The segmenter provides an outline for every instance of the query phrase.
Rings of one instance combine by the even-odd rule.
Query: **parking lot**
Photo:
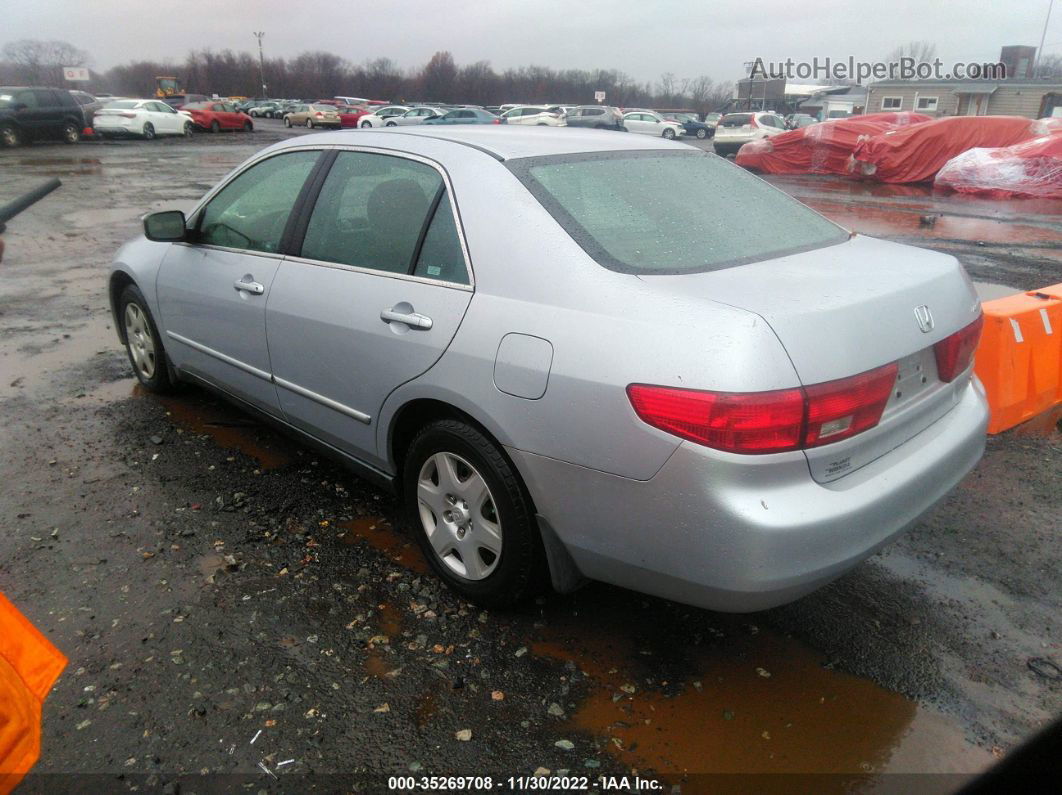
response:
[[[638,772],[690,792],[711,787],[703,773],[831,773],[838,789],[883,773],[974,773],[990,765],[1061,712],[1062,551],[1058,543],[1062,446],[1057,414],[992,438],[978,468],[918,527],[835,583],[787,607],[743,616],[713,613],[598,584],[507,612],[483,611],[458,599],[431,576],[393,498],[195,387],[163,399],[140,390],[112,327],[105,286],[109,259],[148,211],[187,206],[260,146],[311,131],[260,118],[253,133],[198,134],[192,139],[44,144],[0,152],[4,194],[16,195],[55,175],[64,187],[10,224],[0,282],[0,396],[5,418],[0,437],[0,574],[3,589],[71,660],[45,706],[43,753],[27,788],[44,790],[58,773],[97,773],[112,786],[160,785],[203,772],[234,774],[260,786],[298,788],[302,774],[342,772],[341,787],[411,772],[528,777],[540,769],[592,776]],[[865,184],[836,178],[780,177],[773,184],[856,232],[947,251],[959,257],[986,297],[1058,283],[1062,264],[1062,209],[1057,202],[980,200],[934,194],[930,188]],[[954,789],[958,778],[939,777],[941,790]]]

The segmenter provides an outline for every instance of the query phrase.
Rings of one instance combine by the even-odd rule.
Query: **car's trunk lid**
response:
[[[947,385],[938,379],[932,345],[977,319],[979,300],[960,264],[951,256],[860,236],[839,244],[755,263],[698,274],[642,277],[659,287],[732,305],[759,315],[769,324],[786,350],[804,386],[845,378],[893,362],[899,362],[898,381],[878,426],[843,441],[806,450],[813,477],[821,482],[833,481],[875,459],[908,440],[951,409],[969,378],[967,373]],[[926,330],[922,308],[927,306],[933,325]]]

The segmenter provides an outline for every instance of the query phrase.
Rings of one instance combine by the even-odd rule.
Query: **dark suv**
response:
[[[46,138],[59,138],[68,143],[77,143],[87,125],[82,107],[66,89],[26,87],[0,87],[0,142],[5,146],[15,146],[33,139]]]
[[[568,109],[565,119],[568,127],[585,127],[597,129],[605,129],[625,131],[622,112],[616,107],[597,105],[585,105]]]

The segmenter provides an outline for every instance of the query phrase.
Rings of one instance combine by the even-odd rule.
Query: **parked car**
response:
[[[625,131],[622,111],[617,107],[598,105],[585,105],[571,108],[566,114],[565,120],[568,127],[584,127],[596,129],[607,129],[619,131]]]
[[[583,130],[523,136],[489,125],[301,137],[263,149],[230,174],[190,211],[148,214],[142,235],[116,252],[108,286],[115,324],[141,385],[164,392],[180,379],[206,385],[338,455],[365,478],[399,491],[422,550],[437,575],[465,598],[500,606],[528,596],[547,572],[557,589],[570,590],[587,577],[717,610],[752,611],[791,601],[841,575],[912,525],[971,470],[983,453],[988,410],[971,365],[983,317],[971,282],[954,256],[850,233],[725,159],[663,139]]]
[[[95,114],[104,104],[100,99],[84,91],[78,90],[70,90],[69,93],[82,108],[86,128],[92,128]]]
[[[703,121],[714,129],[723,116],[723,114],[718,112],[712,112],[704,114]]]
[[[161,100],[175,109],[180,111],[186,104],[209,102],[210,98],[202,94],[187,93],[185,94],[176,94],[165,97]]]
[[[654,111],[643,110],[625,113],[623,117],[623,124],[629,132],[657,136],[669,139],[673,139],[682,136],[685,132],[683,126],[677,122],[667,120]]]
[[[313,128],[318,126],[338,128],[342,126],[337,108],[328,104],[299,104],[295,109],[284,116],[285,127],[302,126]]]
[[[0,87],[0,143],[10,148],[33,140],[48,138],[58,138],[68,143],[77,143],[87,128],[85,116],[81,106],[67,90],[38,87]]]
[[[484,110],[473,108],[456,108],[440,116],[427,119],[424,123],[428,125],[480,124],[501,124],[501,119],[497,116]]]
[[[545,106],[518,106],[507,111],[502,115],[503,123],[507,124],[539,126],[561,127],[567,125],[565,118],[559,108],[552,111]]]
[[[159,135],[192,135],[195,123],[190,113],[185,111],[179,112],[160,100],[116,100],[106,104],[96,113],[95,132],[103,137],[135,135],[150,140]]]
[[[335,108],[340,120],[340,126],[344,128],[358,128],[361,120],[372,113],[367,107],[351,106],[340,106]]]
[[[661,114],[666,119],[678,122],[683,128],[685,136],[695,137],[702,140],[713,137],[715,130],[714,126],[705,123],[698,120],[694,114],[684,113],[683,112],[668,114]]]
[[[246,111],[248,115],[254,118],[275,118],[274,114],[279,110],[280,106],[277,102],[271,101],[253,106]]]
[[[417,125],[422,124],[429,119],[440,117],[446,113],[449,109],[436,107],[422,106],[412,108],[404,113],[397,115],[393,115],[385,119],[382,126],[389,127]]]
[[[808,114],[791,114],[785,118],[786,128],[790,130],[803,128],[818,123],[818,119]]]
[[[724,156],[737,153],[741,146],[748,142],[774,136],[786,131],[784,120],[779,116],[770,112],[744,112],[726,114],[719,122],[715,130],[714,145],[716,153]]]
[[[215,101],[200,103],[193,103],[183,106],[182,110],[189,113],[197,129],[208,130],[215,133],[225,129],[240,130],[248,132],[253,131],[253,122],[248,115],[237,110],[234,104]]]
[[[387,105],[389,106],[375,107],[370,109],[371,112],[359,120],[359,126],[362,128],[381,128],[385,126],[387,120],[393,117],[401,116],[411,110],[412,106],[398,105]]]

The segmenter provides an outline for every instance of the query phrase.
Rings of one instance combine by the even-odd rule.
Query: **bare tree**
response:
[[[1036,78],[1062,78],[1062,55],[1055,54],[1049,55],[1041,55],[1036,71]]]
[[[62,85],[64,80],[62,66],[89,66],[91,61],[88,53],[67,42],[54,40],[50,41],[23,39],[6,44],[3,48],[3,57],[13,64],[19,81],[37,84]]]
[[[911,58],[917,63],[928,62],[932,61],[936,56],[937,49],[936,44],[926,41],[912,41],[896,47],[888,53],[885,60],[888,62],[898,62],[903,58]]]

